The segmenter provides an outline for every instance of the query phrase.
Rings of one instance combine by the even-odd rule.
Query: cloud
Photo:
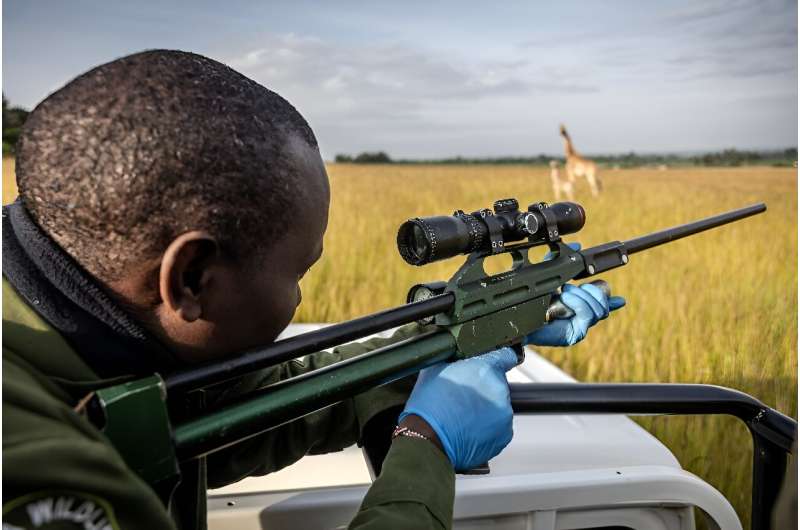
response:
[[[657,121],[666,129],[669,122],[694,119],[698,110],[711,114],[731,112],[728,103],[747,94],[796,93],[797,29],[795,4],[725,0],[702,5],[686,4],[681,8],[640,9],[621,20],[612,19],[596,26],[544,26],[498,48],[462,45],[435,47],[432,40],[413,39],[406,33],[346,39],[323,33],[324,37],[268,33],[250,37],[229,54],[227,62],[250,77],[288,97],[302,111],[317,132],[327,156],[343,151],[390,148],[392,154],[422,156],[431,150],[463,152],[459,145],[479,149],[523,150],[534,140],[546,150],[557,141],[550,138],[550,123],[566,120],[591,124],[615,122],[618,128],[637,127],[639,122],[619,123],[619,115]]]
[[[753,4],[752,0],[719,0],[717,1],[702,3],[693,3],[687,7],[683,7],[667,13],[663,18],[664,24],[692,24],[712,22],[720,18],[727,17],[752,8]]]
[[[267,83],[271,82],[320,86],[330,93],[345,92],[360,87],[382,97],[389,94],[404,93],[414,97],[435,97],[467,93],[479,86],[489,89],[501,90],[512,79],[507,75],[493,79],[486,79],[479,73],[472,73],[429,55],[396,45],[370,46],[348,48],[327,43],[315,38],[297,36],[289,34],[264,36],[260,48],[250,50],[230,61],[231,66]]]
[[[797,76],[797,4],[778,0],[757,2],[733,0],[725,0],[700,5],[695,4],[654,17],[656,25],[653,38],[661,41],[662,53],[657,62],[663,70],[664,77],[674,83],[687,83],[687,89],[694,82],[708,83],[712,81],[718,83],[758,82],[762,84],[775,83],[786,85],[788,79]]]
[[[459,57],[451,52],[428,50],[406,42],[385,42],[351,45],[295,34],[265,34],[238,53],[230,54],[225,62],[249,77],[287,97],[304,115],[317,133],[325,157],[354,150],[389,149],[395,156],[432,156],[436,153],[467,152],[453,146],[469,141],[490,152],[497,148],[497,138],[515,135],[514,129],[529,127],[541,113],[542,102],[573,96],[580,97],[596,93],[600,87],[581,72],[558,65],[556,61],[538,62],[524,56],[511,54],[500,58]],[[504,143],[511,152],[519,150]],[[528,145],[528,141],[520,140],[520,145]]]
[[[481,112],[486,116],[494,113],[494,120],[502,120],[497,109],[516,105],[528,107],[537,94],[589,94],[599,89],[591,82],[547,66],[535,66],[527,59],[510,58],[499,60],[461,60],[453,56],[421,49],[404,43],[374,43],[369,45],[349,46],[294,34],[277,35],[267,34],[260,37],[257,44],[228,58],[226,62],[236,69],[290,99],[310,121],[313,127],[334,138],[328,131],[341,130],[341,123],[347,123],[352,135],[358,135],[360,130],[391,130],[396,134],[420,136],[438,131],[451,131],[475,120]]]
[[[303,37],[290,34],[264,36],[259,46],[229,59],[229,64],[268,86],[317,87],[327,94],[369,101],[405,100],[427,102],[446,100],[450,101],[547,91],[567,91],[584,92],[596,90],[591,84],[560,78],[554,81],[539,81],[526,60],[460,62],[450,57],[400,44],[378,44],[367,46],[348,47],[329,43],[313,37]]]

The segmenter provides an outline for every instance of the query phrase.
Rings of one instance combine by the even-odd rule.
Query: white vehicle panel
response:
[[[455,528],[581,529],[588,509],[616,512],[618,526],[630,520],[630,528],[661,528],[679,530],[695,528],[691,505],[702,507],[722,528],[741,529],[735,513],[726,499],[708,484],[680,468],[679,462],[662,443],[624,415],[517,415],[514,419],[514,437],[510,445],[490,463],[491,473],[485,476],[456,476]],[[209,491],[209,529],[218,530],[230,528],[296,528],[300,519],[304,528],[343,528],[354,514],[371,480],[361,449],[352,447],[336,453],[306,457],[295,464],[265,477],[252,477],[224,488]],[[510,382],[575,382],[572,378],[528,347],[525,362],[511,371],[508,377]],[[284,337],[317,329],[320,324],[290,325]],[[632,524],[636,521],[652,521],[653,516],[664,523],[656,526]]]

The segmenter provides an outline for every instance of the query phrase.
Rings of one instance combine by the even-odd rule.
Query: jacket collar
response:
[[[3,208],[2,269],[5,277],[21,299],[45,322],[59,333],[64,340],[80,357],[84,365],[103,378],[131,375],[141,375],[155,372],[166,373],[179,366],[177,360],[137,322],[120,307],[97,283],[92,277],[36,225],[20,200]],[[51,369],[42,371],[51,374],[58,362],[52,357]],[[4,297],[4,328],[7,322]]]

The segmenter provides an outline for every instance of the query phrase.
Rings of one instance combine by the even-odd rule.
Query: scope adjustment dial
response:
[[[526,212],[517,216],[515,225],[518,232],[530,236],[535,235],[539,228],[539,223],[535,215],[530,212]]]
[[[513,212],[519,210],[519,204],[517,200],[513,198],[503,199],[495,201],[493,206],[495,213]]]

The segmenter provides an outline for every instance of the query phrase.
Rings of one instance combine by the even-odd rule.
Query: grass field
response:
[[[629,266],[604,274],[616,293],[626,297],[629,305],[593,329],[586,341],[569,349],[542,349],[542,353],[578,379],[586,381],[677,382],[713,383],[740,389],[792,416],[797,416],[797,202],[796,169],[760,168],[725,169],[623,170],[603,172],[605,193],[597,199],[590,198],[586,185],[579,186],[579,200],[587,211],[587,225],[580,234],[566,238],[589,246],[612,240],[621,240],[757,202],[767,202],[766,214],[632,256]],[[497,198],[516,197],[523,203],[552,200],[546,168],[519,166],[390,166],[330,165],[332,204],[324,256],[303,282],[304,301],[295,320],[309,322],[340,321],[403,303],[410,284],[448,278],[461,263],[456,259],[419,268],[410,267],[398,256],[395,245],[396,228],[407,218],[489,207]],[[729,498],[745,521],[749,521],[751,444],[746,428],[730,418],[658,417],[638,420],[670,447],[685,467],[709,481]],[[3,163],[4,203],[15,195],[9,184],[13,166]]]

